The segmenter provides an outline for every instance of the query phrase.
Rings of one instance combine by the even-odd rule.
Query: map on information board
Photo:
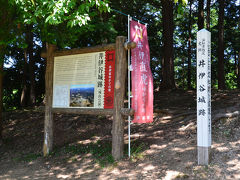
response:
[[[115,51],[105,51],[101,52],[91,53],[63,56],[54,57],[53,91],[53,108],[70,108],[74,107],[83,108],[113,108],[114,90],[114,83],[115,61]]]

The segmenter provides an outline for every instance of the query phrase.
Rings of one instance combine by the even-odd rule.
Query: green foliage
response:
[[[23,76],[24,52],[28,47],[26,40],[26,31],[28,23],[33,26],[34,44],[35,73],[36,77],[37,101],[40,103],[44,97],[44,84],[45,61],[40,57],[40,53],[46,41],[57,45],[59,49],[66,48],[75,48],[98,45],[100,44],[114,42],[117,35],[127,36],[127,17],[114,11],[110,11],[111,8],[116,9],[137,19],[148,24],[148,36],[150,48],[151,64],[151,68],[153,75],[155,88],[160,86],[162,80],[163,38],[162,5],[162,1],[154,0],[150,2],[145,0],[106,1],[94,0],[57,0],[53,1],[45,0],[11,0],[7,1],[1,0],[0,15],[1,19],[0,38],[0,46],[4,47],[1,51],[1,60],[6,62],[11,57],[13,66],[5,69],[6,73],[4,85],[4,105],[5,109],[13,109],[18,108],[21,94],[23,87],[21,83]],[[182,0],[174,0],[174,57],[175,79],[177,87],[183,89],[187,89],[187,70],[188,66],[187,62],[188,52],[187,46],[189,25],[190,1]],[[240,7],[232,0],[227,0],[225,10],[225,64],[226,84],[227,88],[232,89],[237,88],[236,64],[238,60],[240,33],[239,29],[240,25]],[[218,61],[217,57],[218,39],[218,3],[211,3],[211,25],[212,47],[212,88],[218,88],[217,75],[217,67]],[[196,89],[196,34],[198,29],[197,24],[197,17],[198,1],[192,0],[192,5],[191,30],[192,36],[191,41],[192,45],[191,56],[191,86]]]
[[[17,6],[17,9],[20,14],[24,24],[36,24],[39,20],[44,22],[50,25],[57,25],[62,23],[67,22],[67,25],[71,27],[76,26],[81,26],[86,24],[90,19],[89,13],[91,13],[90,9],[95,7],[101,12],[106,12],[110,10],[106,1],[94,0],[85,1],[85,0],[80,1],[74,0],[58,0],[54,1],[44,0],[27,1],[23,0],[10,0],[11,4]]]
[[[98,12],[103,13],[109,12],[110,9],[108,5],[107,1],[93,0],[89,0],[87,1],[83,0],[79,1],[75,0],[58,0],[54,1],[44,0],[35,0],[30,1],[20,0],[10,0],[11,5],[16,7],[18,16],[17,17],[17,22],[22,25],[29,24],[35,24],[35,29],[39,32],[42,41],[46,41],[51,43],[60,45],[60,47],[65,47],[69,44],[67,42],[75,42],[79,33],[79,27],[85,26],[96,16],[98,16]],[[65,42],[61,40],[65,37]]]
[[[179,1],[185,5],[187,4],[188,0],[174,0],[175,3],[179,2]]]
[[[9,44],[15,40],[16,34],[14,34],[11,30],[15,25],[15,18],[16,14],[14,10],[14,7],[12,7],[9,5],[9,1],[1,0],[0,1],[1,4],[0,9],[0,46],[3,47],[0,51],[0,56],[4,55],[5,51],[5,46]],[[0,60],[1,62],[3,59]]]
[[[233,71],[228,73],[227,73],[225,77],[226,77],[226,85],[228,89],[236,89],[237,87],[236,79],[237,79],[235,71]]]

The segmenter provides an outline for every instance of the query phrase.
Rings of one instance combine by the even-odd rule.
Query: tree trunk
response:
[[[237,57],[237,53],[234,49],[233,51],[234,55],[234,68],[236,76],[237,78],[238,70],[238,65],[237,60],[238,62]]]
[[[238,53],[238,57],[237,70],[237,84],[239,90],[240,88],[240,50]]]
[[[3,133],[3,115],[2,117],[3,109],[3,66],[4,62],[3,64],[4,61],[3,46],[0,46],[0,145],[1,145],[3,138],[2,131]]]
[[[204,28],[204,0],[199,0],[198,9],[198,30],[200,30]]]
[[[207,10],[206,23],[207,30],[210,31],[210,12],[211,0],[207,0]]]
[[[29,61],[29,71],[30,87],[30,92],[29,105],[34,105],[36,103],[35,86],[35,67],[34,69],[35,63],[33,55],[33,36],[32,27],[33,29],[32,25],[28,25],[27,28],[27,41],[28,47],[27,51],[28,49]]]
[[[25,107],[27,104],[27,68],[28,64],[27,59],[27,51],[25,48],[24,53],[24,64],[23,75],[22,84],[23,82],[23,87],[21,95],[21,102],[20,102],[22,107]]]
[[[164,45],[163,50],[164,50],[163,55],[163,64],[162,69],[163,73],[163,77],[161,85],[161,88],[166,89],[171,89],[176,88],[175,84],[174,75],[174,69],[173,50],[173,32],[174,28],[173,21],[173,1],[171,0],[162,0],[163,18],[163,41]]]
[[[5,44],[1,44],[0,47],[0,145],[2,144],[3,138],[3,103],[3,71],[4,59],[5,51],[4,51],[6,46]],[[1,14],[0,19],[0,28],[1,30],[7,27],[8,27],[9,24],[11,24],[9,18],[10,17],[8,13],[8,9],[9,5],[8,6],[8,1],[5,1],[1,2],[0,10]],[[0,42],[3,41],[4,37],[1,35],[3,35],[1,32],[0,38]],[[5,33],[4,36],[6,35]],[[6,33],[6,30],[5,31]]]
[[[224,89],[226,88],[225,84],[225,80],[224,63],[224,6],[225,0],[219,0],[219,10],[218,17],[219,15],[218,22],[218,89]]]
[[[190,5],[189,14],[189,19],[188,34],[188,62],[187,77],[187,85],[188,89],[189,89],[193,88],[191,86],[191,48],[192,50],[191,43],[191,38],[192,34],[191,36],[192,24],[192,0],[189,1]]]

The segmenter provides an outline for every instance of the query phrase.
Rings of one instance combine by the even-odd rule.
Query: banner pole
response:
[[[128,107],[130,110],[131,106],[131,98],[130,100],[131,93],[130,95],[131,91],[130,84],[131,83],[130,79],[131,81],[130,68],[130,49],[128,49]],[[130,138],[131,134],[131,118],[132,117],[128,116],[128,155],[130,159],[131,153],[131,136]],[[130,15],[128,15],[128,42],[130,42]]]

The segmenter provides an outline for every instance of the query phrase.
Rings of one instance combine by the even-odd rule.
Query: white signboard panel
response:
[[[92,53],[73,55],[54,57],[54,66],[53,89],[53,107],[60,107],[69,108],[73,107],[90,108],[104,108],[104,95],[105,73],[105,52],[99,52],[95,53]]]
[[[210,147],[211,145],[211,33],[205,29],[201,29],[197,34],[197,143],[198,147]]]

